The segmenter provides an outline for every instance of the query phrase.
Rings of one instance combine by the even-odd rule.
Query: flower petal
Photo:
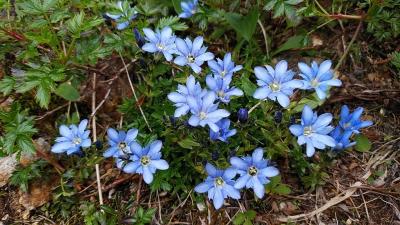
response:
[[[148,184],[150,184],[153,180],[153,172],[152,174],[148,166],[144,166],[143,169],[143,175],[144,181]]]
[[[165,170],[169,168],[169,165],[166,160],[158,159],[160,160],[151,160],[151,165],[160,170]]]

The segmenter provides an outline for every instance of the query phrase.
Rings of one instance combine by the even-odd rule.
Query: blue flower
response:
[[[231,57],[231,53],[226,53],[223,60],[219,59],[213,60],[208,61],[208,65],[213,73],[222,77],[228,76],[232,76],[234,72],[240,71],[243,68],[242,65],[237,65],[236,67],[233,61],[232,63]]]
[[[343,105],[341,109],[340,119],[339,123],[340,127],[344,130],[344,133],[351,133],[360,134],[359,129],[367,127],[372,125],[374,123],[371,121],[363,121],[361,120],[361,116],[363,111],[363,107],[359,107],[354,110],[351,114],[347,105]]]
[[[216,169],[213,165],[207,163],[205,167],[207,172],[208,176],[203,183],[198,184],[194,189],[197,193],[203,193],[208,192],[208,198],[213,200],[213,204],[216,209],[218,209],[222,207],[225,198],[230,197],[234,199],[240,199],[240,192],[234,187],[234,183],[233,179],[236,175],[235,169],[229,168],[225,170]]]
[[[116,21],[118,30],[122,30],[129,26],[130,21],[136,18],[137,16],[137,11],[129,6],[129,2],[125,1],[124,2],[120,1],[118,1],[115,9],[116,11],[117,12],[110,13],[106,13],[107,16]]]
[[[182,18],[189,18],[196,13],[197,10],[198,0],[189,0],[187,1],[181,1],[181,5],[180,3],[182,9],[182,13],[179,14],[179,17]]]
[[[153,175],[157,170],[165,170],[169,168],[168,162],[160,158],[162,157],[160,150],[162,146],[162,141],[156,140],[143,148],[136,142],[131,142],[130,148],[133,154],[130,158],[131,162],[127,163],[123,168],[123,171],[127,173],[134,173],[143,174],[144,181],[149,185],[153,180]]]
[[[81,151],[81,147],[86,148],[91,146],[91,140],[89,137],[90,131],[86,130],[87,125],[89,120],[84,119],[86,120],[82,120],[78,126],[74,125],[70,125],[68,128],[66,125],[62,125],[58,128],[61,135],[60,137],[57,137],[55,141],[56,143],[52,146],[51,151],[55,153],[62,153],[66,152],[69,155],[74,153],[78,153]]]
[[[337,126],[329,135],[333,138],[335,139],[336,143],[335,147],[333,149],[339,151],[353,146],[357,143],[355,142],[350,142],[350,138],[352,134],[351,132],[344,133],[341,128],[340,126]]]
[[[341,86],[342,82],[339,79],[333,78],[333,73],[331,69],[332,62],[329,60],[325,60],[319,65],[314,61],[312,62],[311,67],[304,63],[298,63],[298,66],[301,72],[300,75],[303,79],[303,89],[314,89],[319,99],[326,99],[326,92],[330,86]]]
[[[219,128],[216,123],[223,118],[227,117],[231,114],[229,112],[223,109],[218,109],[218,104],[213,104],[216,100],[216,95],[210,91],[201,99],[190,96],[187,98],[190,109],[192,115],[189,119],[188,123],[192,126],[199,126],[205,127],[207,124],[210,128],[210,129],[216,132],[220,129]]]
[[[221,120],[216,123],[216,124],[219,128],[219,130],[220,131],[216,132],[210,129],[210,139],[214,141],[217,140],[224,141],[222,142],[227,142],[227,139],[230,137],[235,135],[237,131],[236,130],[236,129],[229,130],[230,124],[231,121],[228,119],[221,119]]]
[[[306,155],[309,157],[313,156],[315,152],[315,148],[320,149],[324,149],[328,146],[331,147],[335,147],[336,143],[335,139],[328,135],[334,128],[329,125],[332,120],[332,114],[328,113],[325,113],[319,116],[315,113],[313,113],[312,109],[307,105],[305,105],[302,113],[301,124],[295,124],[290,126],[289,128],[292,134],[298,137],[297,143],[300,145],[306,144]]]
[[[176,49],[175,42],[176,37],[173,35],[172,30],[170,27],[164,27],[161,31],[157,29],[156,32],[148,28],[144,28],[143,31],[145,35],[148,42],[144,44],[145,45],[141,48],[145,51],[153,53],[158,52],[162,53],[167,61],[171,61],[173,58],[172,54],[176,53]]]
[[[177,53],[179,56],[175,57],[174,63],[181,66],[189,65],[195,73],[201,73],[201,65],[206,61],[212,60],[214,57],[213,53],[207,52],[207,47],[203,47],[203,37],[199,36],[194,39],[193,42],[188,38],[184,40],[180,38],[176,38],[175,45],[176,43]]]
[[[107,131],[108,137],[108,142],[110,147],[104,152],[103,156],[107,158],[112,156],[117,158],[118,157],[131,154],[130,146],[131,142],[135,141],[138,133],[138,129],[129,129],[127,133],[124,131],[118,131],[118,133],[115,129],[111,128],[110,127]]]
[[[270,182],[269,178],[279,175],[279,170],[275,167],[270,165],[269,160],[263,158],[263,148],[258,148],[253,151],[252,156],[241,157],[243,158],[235,157],[230,158],[230,162],[240,176],[236,181],[234,188],[240,189],[244,187],[253,189],[255,193],[258,198],[263,198],[265,193],[265,189],[264,185]]]
[[[293,90],[296,88],[301,88],[303,85],[300,80],[293,79],[294,73],[292,70],[287,71],[288,65],[286,61],[282,60],[283,61],[278,62],[275,69],[268,65],[264,67],[255,67],[254,71],[257,78],[258,78],[257,83],[259,87],[253,95],[254,98],[262,100],[268,98],[274,101],[278,101],[281,106],[285,108],[289,105],[290,101],[289,97],[293,94]]]
[[[189,112],[190,108],[187,101],[187,97],[190,96],[197,98],[201,98],[205,95],[207,91],[202,89],[199,83],[195,80],[194,76],[191,75],[187,78],[186,85],[187,86],[181,85],[179,83],[177,92],[173,92],[169,94],[168,95],[168,99],[173,102],[174,102],[175,107],[177,107],[176,111],[175,109],[174,117],[179,117],[185,115]]]
[[[214,92],[218,97],[220,101],[224,103],[228,103],[230,100],[231,96],[241,96],[243,95],[243,91],[238,88],[234,87],[229,88],[229,85],[232,79],[231,75],[224,78],[223,78],[218,75],[208,75],[206,78],[206,83],[209,89]]]

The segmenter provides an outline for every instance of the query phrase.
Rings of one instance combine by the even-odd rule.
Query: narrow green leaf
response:
[[[283,44],[276,50],[271,54],[274,55],[275,55],[281,52],[296,48],[300,48],[306,46],[304,45],[306,36],[302,35],[297,35],[291,37]]]
[[[201,145],[197,142],[195,141],[190,137],[189,137],[185,138],[185,139],[178,142],[178,145],[182,147],[183,148],[188,149],[192,149],[194,147],[198,147]]]
[[[238,35],[242,36],[245,40],[250,41],[254,34],[259,16],[259,12],[257,8],[252,8],[246,16],[243,16],[239,14],[235,13],[225,13],[225,17],[227,21],[230,25],[237,33]]]

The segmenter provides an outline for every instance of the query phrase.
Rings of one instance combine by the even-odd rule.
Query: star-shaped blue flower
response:
[[[219,131],[218,132],[214,132],[214,131],[210,129],[210,139],[214,141],[217,140],[219,140],[223,142],[227,142],[227,139],[230,137],[235,135],[237,131],[236,130],[236,129],[229,130],[230,126],[230,120],[225,118],[226,119],[222,119],[215,124],[219,127]]]
[[[217,60],[212,60],[208,61],[208,65],[213,73],[213,74],[218,75],[222,77],[229,76],[231,77],[235,72],[239,71],[243,68],[242,65],[239,65],[235,66],[235,64],[232,60],[231,57],[231,53],[226,53],[223,60],[222,60],[219,58],[215,59]]]
[[[174,102],[175,107],[177,107],[176,111],[175,109],[174,117],[180,117],[187,114],[189,112],[190,108],[187,101],[187,96],[191,96],[195,98],[201,98],[205,95],[207,91],[204,89],[202,89],[200,83],[195,80],[194,76],[191,75],[187,78],[186,85],[187,86],[181,85],[179,83],[177,92],[173,92],[168,94],[168,99],[173,102]]]
[[[315,152],[315,148],[320,149],[325,149],[327,146],[332,147],[336,147],[336,140],[328,135],[334,128],[330,124],[332,120],[332,114],[328,113],[325,113],[319,116],[315,113],[312,110],[308,105],[305,105],[302,113],[301,124],[295,124],[290,126],[289,128],[292,134],[298,137],[297,143],[300,145],[306,144],[306,155],[309,157],[313,156]]]
[[[253,95],[254,98],[262,100],[267,99],[267,98],[274,101],[278,101],[281,106],[285,108],[289,105],[290,101],[290,96],[292,95],[295,88],[300,88],[303,86],[302,81],[293,79],[294,73],[292,70],[287,71],[288,65],[286,61],[282,60],[283,61],[278,62],[275,69],[268,65],[264,67],[255,67],[254,71],[257,78],[258,78],[257,83],[259,87]]]
[[[131,129],[127,131],[129,132],[122,131],[118,131],[118,132],[114,129],[112,128],[107,129],[108,141],[110,147],[104,152],[103,156],[106,158],[111,157],[115,157],[117,158],[124,155],[128,155],[132,153],[130,149],[130,145],[134,140],[135,142],[138,133],[138,129]]]
[[[149,184],[153,181],[153,175],[157,170],[165,170],[169,168],[167,161],[161,159],[162,155],[160,151],[162,146],[162,141],[157,140],[144,147],[144,148],[136,142],[131,142],[130,148],[133,154],[130,158],[130,162],[123,167],[123,171],[127,173],[134,173],[143,174],[143,178],[146,183]]]
[[[225,103],[229,103],[230,101],[231,96],[241,96],[243,95],[243,91],[238,88],[234,87],[229,87],[230,84],[232,79],[232,75],[228,75],[224,78],[218,75],[208,75],[206,78],[206,83],[209,89],[214,92],[218,97],[221,102]]]
[[[181,66],[189,65],[195,73],[201,73],[201,65],[205,62],[214,59],[214,54],[210,52],[207,52],[207,47],[203,47],[203,37],[199,36],[194,39],[193,42],[188,38],[184,40],[180,38],[176,38],[175,45],[176,43],[177,52],[178,56],[175,58],[174,63]]]
[[[161,31],[157,29],[156,32],[148,28],[144,28],[143,31],[145,35],[148,42],[143,45],[142,49],[145,51],[153,53],[157,52],[162,53],[167,61],[171,61],[173,58],[172,54],[176,53],[175,39],[176,39],[175,35],[172,33],[172,29],[169,27],[164,27]]]
[[[298,66],[301,72],[300,75],[303,79],[303,89],[314,89],[319,99],[325,99],[327,90],[331,86],[340,86],[343,84],[340,80],[333,77],[333,72],[331,69],[332,62],[329,60],[325,60],[319,65],[314,61],[312,62],[311,67],[304,63],[298,63]]]
[[[216,169],[213,165],[207,163],[205,168],[208,175],[204,182],[197,185],[194,190],[199,193],[203,193],[208,192],[208,198],[213,200],[213,204],[216,210],[223,206],[224,199],[230,197],[234,199],[240,199],[240,191],[233,187],[234,183],[233,179],[236,175],[235,169],[229,168],[225,170]]]
[[[70,125],[68,128],[66,125],[61,125],[59,128],[60,137],[57,137],[55,141],[56,143],[52,146],[51,151],[55,153],[62,153],[66,152],[68,155],[81,152],[81,148],[87,148],[91,146],[91,140],[89,137],[90,131],[86,130],[87,125],[89,120],[84,119],[86,120],[82,120],[78,126],[74,125]]]
[[[374,123],[371,121],[363,121],[362,122],[361,117],[363,110],[362,106],[357,108],[351,114],[350,111],[347,105],[343,105],[341,109],[340,119],[339,123],[340,127],[344,130],[344,133],[350,133],[360,134],[359,129],[361,129],[372,125]]]
[[[263,198],[265,191],[265,187],[264,185],[270,182],[269,178],[279,175],[279,170],[275,167],[270,165],[269,160],[263,158],[263,148],[258,148],[253,151],[252,156],[241,157],[243,158],[235,157],[230,158],[230,162],[240,176],[236,181],[234,187],[238,189],[245,188],[252,188],[258,198]]]
[[[120,1],[118,1],[116,6],[115,8],[116,12],[110,13],[106,13],[107,16],[116,21],[118,30],[122,30],[128,27],[130,23],[130,21],[136,18],[138,12],[134,9],[130,7],[129,2],[125,1],[124,2]]]
[[[188,0],[186,1],[181,1],[180,5],[181,5],[182,12],[179,15],[180,18],[189,18],[196,13],[197,10],[198,0]]]
[[[229,112],[223,109],[218,109],[218,104],[213,104],[216,100],[216,95],[210,91],[201,99],[190,96],[187,98],[190,109],[192,116],[190,117],[188,122],[190,125],[195,127],[201,125],[199,126],[205,127],[207,124],[210,128],[210,129],[216,132],[220,130],[216,123],[220,120],[224,118],[229,116],[230,114]]]
[[[331,137],[335,139],[336,143],[335,147],[332,149],[339,151],[349,148],[355,145],[356,143],[357,142],[352,142],[351,143],[350,138],[352,134],[351,132],[344,133],[340,126],[338,126],[329,134]]]

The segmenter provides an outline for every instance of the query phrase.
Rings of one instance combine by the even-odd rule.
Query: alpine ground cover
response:
[[[3,171],[6,185],[1,189],[0,201],[12,202],[16,195],[29,200],[19,204],[7,203],[2,209],[5,223],[20,221],[65,224],[270,224],[289,223],[304,219],[317,223],[321,221],[343,223],[353,220],[393,224],[396,220],[398,189],[398,152],[392,151],[398,142],[392,127],[397,128],[398,70],[396,40],[398,36],[395,1],[372,2],[322,1],[179,1],[88,1],[26,0],[20,1],[1,1],[0,44],[1,63],[0,154],[2,160],[13,159],[18,166]],[[373,202],[377,192],[386,198],[380,204],[391,202],[393,213],[384,217],[370,217],[375,205],[367,208],[368,199]],[[360,191],[365,210],[361,216],[354,202],[346,202],[356,191]],[[337,219],[335,208],[337,204],[345,208]],[[43,193],[39,201],[31,200],[36,193]],[[337,201],[335,197],[351,193],[349,197]],[[325,210],[316,212],[310,201]],[[24,206],[20,213],[10,209]],[[377,74],[383,71],[387,74],[381,78]],[[361,83],[367,78],[370,83]]]

